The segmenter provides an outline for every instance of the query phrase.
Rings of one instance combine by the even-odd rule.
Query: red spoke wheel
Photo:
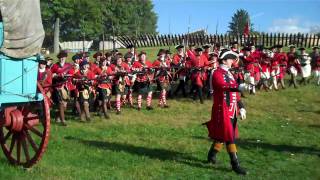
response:
[[[42,87],[38,83],[38,91],[42,93],[44,97],[43,101],[31,102],[17,105],[19,106],[6,108],[4,112],[0,113],[5,120],[5,125],[2,127],[0,127],[0,140],[1,146],[5,155],[11,163],[17,165],[21,165],[27,168],[37,163],[41,158],[47,146],[49,140],[50,124],[50,111],[47,97],[46,97]]]

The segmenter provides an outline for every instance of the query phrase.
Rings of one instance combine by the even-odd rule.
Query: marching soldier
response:
[[[69,98],[68,86],[68,82],[66,80],[69,71],[72,67],[71,63],[66,63],[67,53],[68,52],[62,51],[56,56],[59,60],[59,62],[53,65],[51,69],[52,74],[53,78],[53,84],[54,88],[53,95],[53,99],[54,103],[58,105],[58,110],[56,116],[56,121],[61,123],[64,126],[66,126],[65,120],[65,116],[64,111],[66,110],[67,106],[67,102]]]
[[[90,66],[88,62],[86,61],[82,61],[80,65],[80,71],[79,71],[73,75],[74,79],[78,93],[76,97],[77,97],[77,101],[80,105],[80,111],[79,113],[81,122],[85,122],[85,119],[90,122],[89,102],[90,97],[90,93],[92,89],[93,82],[95,78],[95,74],[94,73],[90,71]]]
[[[240,165],[238,160],[236,144],[235,143],[238,134],[237,131],[237,124],[238,114],[240,114],[242,120],[246,118],[246,111],[243,104],[240,99],[238,91],[242,90],[242,87],[237,84],[235,79],[229,70],[230,70],[234,60],[238,58],[236,53],[230,50],[222,50],[222,51],[219,57],[220,66],[213,74],[212,81],[214,92],[213,96],[214,96],[213,100],[214,102],[212,110],[211,120],[205,124],[207,125],[209,136],[213,141],[213,143],[208,153],[208,162],[212,163],[216,163],[216,157],[217,153],[221,151],[224,142],[227,146],[227,150],[231,161],[232,170],[238,174],[242,175],[246,175],[246,171]]]
[[[205,44],[207,45],[203,45],[202,47],[204,50],[202,54],[204,56],[205,56],[206,59],[209,60],[209,57],[211,45],[209,44]]]
[[[167,104],[166,98],[168,89],[170,88],[170,81],[171,77],[169,72],[170,66],[170,62],[169,60],[165,58],[166,53],[165,50],[161,50],[161,48],[157,55],[158,56],[157,60],[154,61],[153,66],[156,70],[155,74],[155,78],[157,81],[158,87],[160,87],[161,92],[160,90],[159,105],[161,107],[167,108],[169,107]]]
[[[276,54],[275,52],[273,59],[274,57],[274,60],[278,62],[279,66],[279,72],[278,79],[280,83],[280,84],[282,87],[282,89],[285,89],[285,85],[284,80],[287,68],[287,64],[288,60],[286,53],[282,52],[282,50],[283,46],[281,45],[276,45]]]
[[[245,73],[244,76],[245,81],[248,82],[249,86],[250,95],[251,94],[255,94],[256,90],[255,89],[255,63],[257,63],[257,61],[253,55],[251,55],[251,47],[245,47],[243,48],[244,54],[244,56],[242,56],[242,60],[244,64]]]
[[[112,93],[112,85],[113,71],[108,62],[107,58],[101,58],[99,68],[97,69],[98,81],[98,89],[97,87],[98,95],[98,104],[99,108],[97,110],[99,115],[101,111],[102,109],[103,114],[106,119],[108,119],[110,118],[107,111],[107,107],[110,102]]]
[[[43,59],[42,58],[39,62],[38,75],[37,79],[39,83],[40,83],[44,90],[46,95],[49,99],[51,99],[51,95],[52,91],[51,87],[52,85],[52,74],[50,70],[50,69],[47,68],[47,61]]]
[[[289,86],[294,85],[294,88],[297,88],[296,78],[298,74],[299,71],[300,73],[300,63],[298,59],[298,55],[296,51],[296,47],[293,45],[289,46],[290,49],[287,54],[288,60],[288,71],[291,77],[289,84]]]
[[[305,52],[305,48],[301,47],[300,49],[299,47],[300,53],[299,59],[301,66],[301,74],[302,78],[300,82],[300,84],[302,84],[306,85],[307,82],[309,82],[309,78],[311,74],[311,57]]]
[[[202,103],[203,105],[203,88],[207,79],[207,75],[205,71],[206,70],[208,65],[209,65],[208,62],[202,54],[202,48],[198,48],[196,49],[195,50],[195,58],[190,61],[191,74],[192,88],[191,92],[194,94],[193,99],[195,100],[197,96],[199,97],[201,105]]]
[[[173,57],[173,60],[172,65],[176,67],[176,71],[175,73],[178,79],[179,79],[179,83],[177,88],[174,93],[175,97],[177,95],[180,90],[182,90],[183,96],[184,97],[188,96],[186,95],[185,84],[187,76],[187,70],[185,69],[186,65],[186,56],[183,50],[184,46],[182,45],[178,45],[174,48],[176,48],[177,52]],[[173,78],[175,78],[174,76]]]
[[[320,61],[319,63],[320,59],[319,48],[320,47],[316,46],[312,48],[313,50],[314,51],[310,54],[311,60],[311,62],[312,70],[316,79],[317,83],[317,85],[320,85]]]
[[[141,51],[139,55],[138,54],[139,61],[135,61],[133,65],[132,66],[132,70],[136,75],[136,84],[138,91],[137,103],[138,105],[137,109],[140,111],[142,106],[142,97],[145,93],[147,96],[147,110],[152,110],[152,93],[151,82],[153,78],[154,73],[152,67],[153,67],[152,63],[148,60],[147,59],[146,52],[142,51]]]
[[[129,57],[131,58],[130,61],[126,62],[128,65],[132,65],[136,60],[137,62],[137,55],[135,50],[135,46],[133,45],[129,45],[127,46],[128,52],[123,56],[125,57]]]
[[[116,94],[116,109],[117,113],[115,114],[120,114],[121,112],[121,97],[124,102],[126,100],[126,96],[128,93],[128,87],[129,87],[131,82],[130,81],[128,75],[129,72],[130,74],[130,67],[126,63],[122,61],[122,57],[123,58],[121,53],[118,53],[116,57],[116,64],[111,66],[113,71],[114,71],[115,76],[114,79],[114,86]]]

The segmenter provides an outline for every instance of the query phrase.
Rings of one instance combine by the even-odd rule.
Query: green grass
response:
[[[123,113],[119,116],[111,112],[111,120],[104,120],[95,116],[92,123],[79,123],[74,117],[68,116],[68,127],[63,127],[53,123],[51,127],[51,135],[48,148],[42,160],[31,169],[26,170],[20,167],[11,166],[0,152],[0,179],[238,179],[242,178],[231,171],[227,154],[224,150],[218,156],[219,163],[215,166],[205,163],[208,149],[211,143],[207,138],[207,129],[200,124],[210,119],[212,100],[207,100],[203,106],[188,99],[168,100],[171,108],[167,109],[155,108],[153,112],[144,110],[139,112],[133,109],[123,109]],[[314,85],[310,85],[296,89],[288,89],[275,92],[260,92],[255,96],[249,96],[243,100],[247,106],[247,120],[239,122],[239,130],[240,138],[238,142],[239,158],[243,167],[249,171],[248,179],[320,179],[320,156],[320,133],[320,106],[319,88]],[[155,106],[157,101],[153,100]]]

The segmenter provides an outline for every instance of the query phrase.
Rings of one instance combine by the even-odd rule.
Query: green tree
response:
[[[67,41],[82,40],[84,37],[89,40],[101,40],[102,35],[103,33],[107,37],[114,35],[124,35],[135,36],[136,34],[149,33],[156,33],[157,16],[153,9],[153,3],[149,0],[89,0],[51,0],[47,1],[41,0],[42,16],[44,26],[46,33],[46,37],[44,46],[51,47],[53,43],[54,31],[55,27],[60,27],[60,41]],[[57,18],[61,23],[57,26],[53,25],[57,22]]]
[[[245,27],[248,21],[250,24],[250,32],[254,32],[253,23],[251,23],[249,14],[246,10],[242,9],[238,9],[234,15],[233,14],[232,19],[230,23],[229,24],[229,33],[234,35],[243,34]]]

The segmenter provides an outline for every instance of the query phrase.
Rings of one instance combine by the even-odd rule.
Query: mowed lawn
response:
[[[206,163],[207,152],[211,143],[207,137],[207,129],[200,124],[210,119],[212,101],[208,99],[203,105],[190,99],[176,99],[168,101],[170,108],[166,109],[156,108],[152,111],[143,110],[139,112],[134,109],[123,109],[122,115],[117,115],[112,111],[110,120],[104,120],[95,115],[92,123],[79,123],[77,119],[71,116],[68,117],[68,126],[65,127],[52,123],[50,140],[48,148],[43,158],[37,165],[30,169],[11,166],[0,152],[0,179],[151,179],[221,179],[242,178],[231,171],[229,163],[229,158],[225,150],[218,155],[218,165],[211,165]],[[238,141],[239,158],[242,165],[250,172],[245,178],[256,179],[320,179],[320,117],[320,88],[312,84],[298,89],[291,88],[275,92],[259,92],[254,96],[247,96],[244,100],[247,107],[247,120],[239,122],[240,137]],[[155,108],[157,100],[153,100]]]

